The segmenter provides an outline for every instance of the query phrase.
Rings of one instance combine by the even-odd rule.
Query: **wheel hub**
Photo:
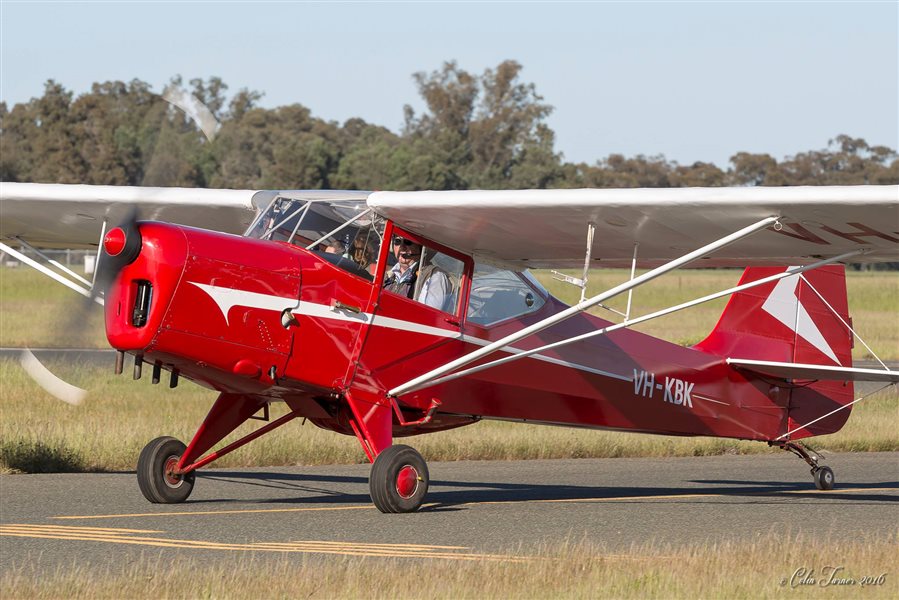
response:
[[[166,460],[164,468],[164,478],[166,483],[169,487],[176,488],[182,484],[182,480],[180,476],[175,474],[175,473],[180,457],[176,456],[171,456]]]
[[[396,488],[397,492],[402,498],[407,499],[411,498],[417,490],[420,478],[416,469],[410,465],[405,465],[398,472],[396,480]]]

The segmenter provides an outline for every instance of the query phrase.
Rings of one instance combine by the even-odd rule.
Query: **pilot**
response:
[[[413,299],[418,273],[418,264],[422,251],[421,245],[400,236],[393,236],[392,249],[397,261],[388,274],[384,286],[386,290]]]

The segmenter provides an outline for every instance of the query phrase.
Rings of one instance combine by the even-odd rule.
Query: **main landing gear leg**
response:
[[[825,466],[821,466],[817,463],[822,457],[817,453],[798,442],[772,442],[771,445],[775,445],[793,453],[802,458],[805,462],[811,466],[811,472],[816,488],[820,490],[833,490],[835,483],[835,479],[833,471],[830,467]]]
[[[346,391],[345,396],[352,413],[350,424],[372,464],[369,482],[371,499],[381,513],[406,513],[418,511],[427,493],[429,484],[429,472],[425,461],[415,449],[405,445],[393,445],[393,412],[390,404],[386,399],[374,397],[360,393]]]

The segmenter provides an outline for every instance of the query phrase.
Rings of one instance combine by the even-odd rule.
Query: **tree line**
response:
[[[839,134],[824,149],[802,152],[779,161],[767,154],[736,153],[725,168],[704,162],[682,165],[659,156],[612,154],[591,164],[566,162],[554,146],[554,133],[545,122],[553,109],[537,92],[535,84],[520,80],[521,64],[508,60],[479,75],[470,73],[449,61],[433,72],[412,75],[426,108],[420,115],[406,105],[403,126],[399,133],[355,117],[341,123],[319,119],[300,103],[268,109],[258,106],[263,94],[243,88],[229,97],[227,84],[219,78],[170,81],[167,90],[186,89],[209,109],[221,125],[213,138],[205,136],[193,120],[142,81],[94,83],[90,91],[76,97],[55,80],[47,81],[42,96],[11,107],[0,102],[0,180],[121,185],[280,189],[511,189],[532,188],[899,184],[899,157],[894,149]]]

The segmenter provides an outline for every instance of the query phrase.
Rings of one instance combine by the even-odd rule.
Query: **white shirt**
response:
[[[422,303],[440,310],[446,310],[444,305],[451,292],[451,287],[448,277],[443,271],[436,269],[430,275],[422,284],[417,300]]]

